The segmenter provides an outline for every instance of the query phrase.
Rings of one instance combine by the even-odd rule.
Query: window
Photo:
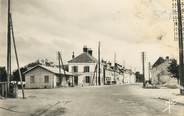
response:
[[[84,68],[84,72],[90,72],[90,67],[89,66],[85,66]]]
[[[72,68],[72,72],[78,72],[78,67],[77,66],[73,66]]]
[[[35,83],[35,76],[30,76],[30,83]]]
[[[86,77],[85,81],[86,79],[86,83],[90,83],[90,76],[86,76],[85,79]]]
[[[49,83],[49,76],[44,76],[44,81],[45,83]]]

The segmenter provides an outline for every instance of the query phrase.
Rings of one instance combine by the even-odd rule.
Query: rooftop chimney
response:
[[[88,51],[88,50],[87,46],[84,46],[83,48],[83,52],[87,53]]]
[[[88,48],[88,54],[90,54],[92,56],[93,51],[92,51],[91,47],[89,50]]]
[[[72,58],[73,60],[75,57],[74,53],[73,51]]]

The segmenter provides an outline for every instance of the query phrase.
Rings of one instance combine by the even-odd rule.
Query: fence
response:
[[[8,94],[8,83],[6,82],[0,82],[0,96],[7,98]]]
[[[7,98],[8,97],[13,98],[17,98],[17,94],[18,88],[16,83],[10,83],[9,86],[9,91],[8,88],[8,82],[0,82],[0,96]]]

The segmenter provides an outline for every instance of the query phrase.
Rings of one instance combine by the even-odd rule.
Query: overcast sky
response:
[[[99,0],[12,0],[12,11],[15,35],[18,48],[18,52],[21,66],[27,64],[40,58],[47,58],[56,61],[56,51],[61,50],[65,61],[71,60],[73,50],[77,56],[82,52],[82,48],[84,44],[93,49],[95,58],[97,57],[96,53],[97,51],[98,41],[101,41],[102,49],[101,51],[103,59],[113,61],[113,55],[116,51],[118,63],[125,63],[127,67],[131,67],[138,70],[141,70],[141,52],[145,50],[147,58],[146,59],[152,63],[160,56],[178,57],[178,43],[174,40],[172,16],[172,0]],[[7,0],[1,0],[1,5],[0,24],[2,25],[0,31],[0,65],[6,65],[6,16]]]

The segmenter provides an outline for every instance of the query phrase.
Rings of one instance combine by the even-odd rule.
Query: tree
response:
[[[25,75],[24,77],[23,73],[32,68],[38,65],[44,65],[49,67],[53,67],[54,66],[54,62],[52,62],[47,59],[41,59],[43,60],[38,60],[34,62],[32,62],[25,66],[20,68],[20,69],[22,76],[22,80],[25,81]],[[12,75],[11,80],[16,81],[20,81],[20,79],[18,70],[17,68],[14,72],[13,70],[13,77]]]
[[[143,82],[144,78],[143,80],[143,74],[140,74],[140,72],[137,72],[135,73],[136,77],[136,82]]]
[[[20,78],[18,69],[17,69],[13,72],[13,76],[11,80],[14,81],[20,81]],[[25,76],[23,74],[26,70],[27,72],[27,67],[24,67],[20,68],[20,69],[22,77],[22,81],[25,81]]]
[[[171,59],[171,62],[169,68],[168,66],[168,70],[172,75],[172,77],[176,78],[178,81],[179,77],[179,70],[178,72],[179,68],[179,64],[178,66],[177,61],[176,59]]]
[[[20,68],[20,69],[22,76],[22,80],[25,81],[25,76],[22,74],[31,68],[41,64],[37,59],[37,61],[30,63],[29,64],[25,66]],[[13,81],[20,81],[19,72],[17,68],[14,72],[13,70],[13,75],[11,79]]]

